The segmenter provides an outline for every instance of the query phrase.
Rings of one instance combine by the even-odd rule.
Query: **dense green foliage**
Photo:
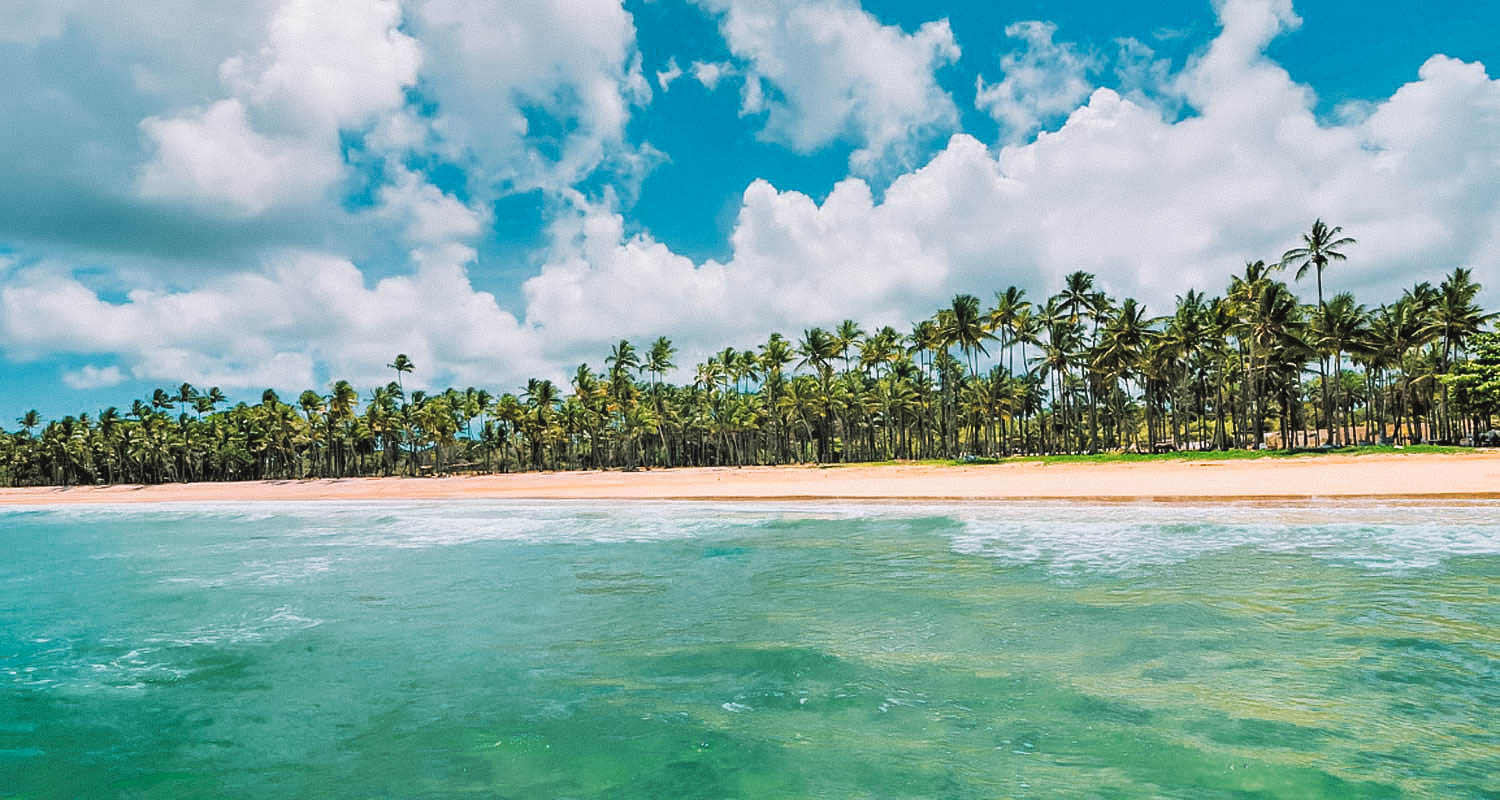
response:
[[[1346,292],[1323,298],[1323,272],[1353,241],[1319,221],[1278,263],[1250,262],[1218,298],[1188,290],[1170,315],[1153,319],[1137,300],[1108,298],[1085,271],[1069,275],[1061,292],[1036,303],[1014,286],[996,294],[992,308],[967,293],[904,333],[888,326],[868,332],[848,319],[833,329],[810,328],[796,342],[776,333],[755,349],[725,348],[694,368],[691,382],[670,384],[676,350],[661,337],[642,352],[624,339],[610,350],[602,373],[581,364],[566,390],[549,380],[531,379],[522,392],[493,395],[484,389],[406,392],[403,378],[419,367],[400,354],[389,365],[397,379],[362,398],[346,380],[333,383],[328,394],[305,390],[291,405],[268,389],[258,403],[229,406],[217,387],[201,393],[187,383],[130,405],[48,422],[28,411],[15,433],[0,433],[0,483],[15,485],[222,480],[586,468],[981,458],[1028,454],[1287,449],[1380,442],[1455,442],[1487,431],[1500,410],[1500,343],[1481,332],[1493,317],[1475,303],[1480,288],[1466,269],[1456,269],[1436,286],[1421,282],[1388,304],[1369,309]],[[1279,276],[1285,266],[1318,276],[1318,304],[1303,305]]]
[[[1470,360],[1455,364],[1443,378],[1443,382],[1448,387],[1456,409],[1461,413],[1485,419],[1500,415],[1500,334],[1486,333],[1475,336]]]

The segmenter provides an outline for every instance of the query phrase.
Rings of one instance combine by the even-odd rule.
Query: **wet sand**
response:
[[[317,500],[554,499],[633,500],[984,500],[1055,499],[1195,501],[1219,499],[1396,498],[1500,498],[1500,450],[1457,454],[1392,454],[1252,459],[1098,463],[1052,463],[1020,461],[990,465],[950,466],[913,464],[816,467],[679,468],[636,471],[580,471],[432,478],[367,478],[93,487],[0,489],[0,505],[44,505],[79,503],[290,501]]]

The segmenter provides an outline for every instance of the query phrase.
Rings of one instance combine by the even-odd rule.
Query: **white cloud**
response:
[[[62,377],[63,383],[73,389],[82,390],[111,387],[121,383],[125,380],[125,376],[119,368],[114,366],[99,367],[95,365],[86,365],[78,369],[65,372]]]
[[[650,101],[651,93],[635,43],[634,20],[618,0],[539,0],[523,3],[494,3],[487,0],[412,0],[410,16],[411,29],[424,45],[423,89],[438,103],[437,125],[454,152],[483,179],[521,188],[565,189],[613,159],[629,160],[635,155],[623,139],[632,108]],[[531,113],[563,121],[564,134],[533,130]],[[541,155],[528,136],[548,137],[547,149],[556,157]]]
[[[1173,79],[1196,113],[1178,121],[1109,89],[1098,89],[1056,130],[994,153],[972,137],[959,134],[927,165],[895,180],[878,204],[859,178],[839,183],[823,203],[757,180],[744,193],[728,261],[694,264],[644,234],[625,236],[623,221],[608,209],[588,209],[554,248],[560,255],[527,284],[528,320],[574,348],[601,347],[609,336],[673,335],[706,351],[725,343],[752,344],[774,328],[790,333],[847,317],[901,326],[929,314],[956,291],[987,292],[1015,283],[1041,296],[1055,292],[1066,272],[1092,270],[1114,295],[1139,297],[1161,312],[1187,287],[1219,292],[1247,259],[1278,257],[1317,216],[1342,225],[1361,242],[1328,275],[1332,290],[1355,289],[1366,302],[1387,302],[1412,283],[1466,264],[1493,290],[1500,289],[1500,85],[1479,65],[1434,55],[1412,81],[1355,123],[1319,124],[1310,94],[1261,52],[1275,32],[1297,23],[1286,4],[1230,0],[1222,8],[1224,29],[1211,47]]]
[[[1361,242],[1327,277],[1331,290],[1356,289],[1371,303],[1462,263],[1500,290],[1500,85],[1479,65],[1434,55],[1400,91],[1329,123],[1315,117],[1312,93],[1263,55],[1273,35],[1298,23],[1288,4],[1262,0],[1224,0],[1220,36],[1177,75],[1151,54],[1135,50],[1140,80],[1179,99],[1192,112],[1180,118],[1140,99],[1122,69],[1120,89],[1096,89],[1056,129],[996,151],[961,133],[925,165],[895,179],[879,199],[860,177],[839,182],[822,202],[757,180],[745,189],[725,260],[696,262],[631,226],[614,204],[559,190],[573,205],[553,222],[543,266],[525,285],[522,321],[468,279],[476,257],[469,245],[488,221],[483,198],[460,201],[393,156],[366,219],[396,232],[413,259],[404,273],[377,280],[331,248],[278,250],[248,271],[197,276],[183,285],[147,279],[118,300],[119,276],[83,278],[53,263],[10,265],[0,278],[0,349],[16,360],[75,353],[141,380],[294,388],[344,376],[366,385],[389,379],[382,366],[397,349],[410,353],[426,378],[506,387],[529,374],[559,375],[567,364],[598,360],[609,339],[670,335],[687,349],[683,362],[729,343],[748,347],[776,328],[788,334],[847,317],[902,326],[927,315],[956,291],[987,292],[1014,283],[1046,295],[1074,269],[1094,270],[1111,293],[1140,297],[1159,313],[1187,286],[1217,291],[1246,259],[1275,257],[1317,216],[1342,225]],[[622,156],[624,127],[643,80],[628,13],[579,0],[530,4],[512,16],[448,0],[426,0],[409,29],[424,42],[441,111],[435,120],[385,105],[388,95],[350,91],[334,110],[302,116],[292,89],[276,89],[276,104],[237,83],[231,98],[159,119],[153,134],[198,171],[233,208],[249,209],[295,192],[258,174],[296,169],[320,180],[316,147],[293,166],[276,162],[300,136],[295,120],[344,125],[364,106],[373,148],[391,153],[454,146],[499,175],[553,185]],[[767,134],[811,143],[851,134],[871,153],[898,151],[922,102],[950,115],[952,102],[928,80],[952,33],[904,34],[841,2],[788,5],[712,0],[737,61],[744,109],[765,109]],[[580,124],[559,141],[560,173],[527,142],[525,108],[538,103],[577,117]],[[185,154],[227,138],[248,164],[270,163],[247,178],[216,174],[213,152],[196,161]],[[877,54],[840,73],[851,38]],[[207,143],[191,138],[192,124],[215,128]],[[73,382],[114,378],[104,367]],[[839,102],[839,90],[861,92],[859,102]],[[244,76],[267,68],[247,55]],[[472,11],[474,32],[455,27]],[[892,127],[876,125],[882,102]],[[890,48],[911,58],[879,59]],[[552,23],[582,19],[571,31]]]
[[[403,17],[397,0],[286,0],[272,19],[265,43],[257,53],[232,57],[220,67],[221,78],[234,94],[267,116],[270,124],[321,134],[342,128],[356,128],[382,113],[403,107],[405,89],[415,84],[422,56],[417,41],[399,29]]]
[[[719,16],[720,29],[734,57],[743,63],[746,82],[743,106],[745,113],[767,112],[765,136],[807,153],[846,137],[858,145],[850,165],[860,172],[872,172],[888,160],[909,157],[913,139],[952,130],[958,116],[950,95],[938,85],[934,71],[958,59],[960,51],[946,20],[928,22],[912,33],[882,23],[851,0],[697,0]],[[776,94],[767,96],[763,84],[774,88]]]
[[[669,59],[668,64],[661,70],[656,71],[655,75],[659,87],[663,92],[667,91],[672,83],[683,74],[683,71],[676,61],[675,57]]]
[[[709,91],[713,91],[724,77],[734,73],[732,65],[722,62],[713,62],[695,61],[691,66],[693,77]]]
[[[410,0],[405,16],[395,0],[252,0],[222,12],[227,31],[249,30],[242,39],[217,35],[220,11],[182,0],[97,0],[78,12],[60,5],[45,7],[24,33],[28,41],[86,28],[98,57],[128,73],[132,90],[160,94],[160,106],[125,119],[130,141],[141,140],[148,149],[125,160],[100,143],[71,141],[57,151],[56,169],[74,169],[105,152],[125,164],[114,182],[86,172],[89,186],[129,185],[128,203],[155,213],[210,220],[230,238],[254,237],[255,247],[221,263],[207,257],[189,273],[146,259],[81,278],[65,265],[77,259],[28,248],[45,263],[7,269],[0,283],[0,352],[24,361],[66,353],[111,357],[122,376],[236,385],[297,386],[329,373],[378,379],[393,347],[403,349],[436,376],[492,382],[545,368],[535,357],[541,348],[491,294],[477,290],[468,277],[497,183],[562,191],[606,163],[628,182],[661,156],[647,146],[627,145],[623,139],[632,108],[649,100],[631,19],[618,0],[551,0],[508,6],[462,0]],[[368,210],[343,211],[330,189],[352,174],[341,147],[345,133],[364,134],[364,163],[385,165]],[[161,45],[210,80],[191,84],[134,51],[164,42],[136,17],[204,35]],[[340,253],[384,249],[390,239],[410,248],[411,270],[376,281]],[[468,171],[465,200],[439,190],[412,163],[453,160]],[[0,97],[0,107],[32,120],[27,104],[60,97],[54,71],[23,99]],[[527,113],[554,120],[566,134],[559,143],[527,129]],[[34,147],[10,125],[0,133],[0,153]],[[140,41],[116,41],[100,21],[111,14]],[[421,72],[423,98],[436,104],[437,116],[406,101]],[[316,230],[294,246],[276,245],[276,232]],[[74,384],[114,377],[106,371],[69,373]],[[79,110],[99,106],[78,98]]]
[[[992,84],[987,83],[982,75],[976,78],[976,107],[988,113],[1005,128],[1010,140],[1020,140],[1040,127],[1045,119],[1072,111],[1093,89],[1087,73],[1095,67],[1095,60],[1072,44],[1055,42],[1056,24],[1040,21],[1023,21],[1006,26],[1005,35],[1021,42],[1022,48],[1001,58],[1002,80]]]
[[[1139,40],[1127,37],[1115,40],[1118,50],[1113,67],[1119,83],[1120,93],[1138,104],[1163,106],[1174,111],[1178,103],[1171,83],[1171,65],[1169,59],[1157,57],[1154,49]]]
[[[485,219],[483,215],[465,205],[452,195],[444,193],[421,177],[395,162],[387,166],[395,178],[378,191],[379,214],[404,229],[407,241],[420,244],[437,244],[468,241],[479,234]]]
[[[247,117],[245,107],[238,99],[225,99],[199,111],[168,118],[147,118],[141,128],[156,144],[156,157],[142,168],[137,185],[143,197],[193,200],[237,214],[253,216],[276,204],[303,202],[316,198],[342,174],[342,159],[336,140],[306,139],[296,136],[271,138],[254,131]]]
[[[491,294],[474,290],[465,273],[474,251],[455,244],[416,251],[414,271],[368,284],[363,273],[347,259],[311,252],[288,252],[269,260],[262,270],[225,276],[188,290],[136,289],[121,302],[109,301],[71,275],[44,265],[30,268],[0,290],[0,337],[8,357],[26,359],[56,352],[113,356],[138,380],[181,381],[237,388],[305,388],[333,378],[348,378],[369,386],[390,379],[383,366],[396,351],[407,352],[420,367],[416,386],[444,380],[492,384],[503,377],[547,368],[538,361],[535,337],[499,306]]]
[[[154,156],[141,170],[138,187],[146,198],[203,202],[249,217],[276,205],[301,203],[321,196],[343,172],[344,164],[338,136],[340,130],[359,127],[404,105],[404,90],[415,83],[421,57],[415,40],[398,30],[402,15],[395,0],[286,0],[272,17],[264,44],[253,55],[229,57],[220,67],[220,77],[231,96],[201,108],[145,119],[140,126],[155,146]]]

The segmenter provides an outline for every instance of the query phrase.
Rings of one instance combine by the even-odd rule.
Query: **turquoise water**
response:
[[[1174,505],[969,504],[965,505],[486,503],[121,506],[0,513],[0,797],[974,797],[1500,797],[1500,504]]]

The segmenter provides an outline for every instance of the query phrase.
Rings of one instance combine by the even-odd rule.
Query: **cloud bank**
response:
[[[1248,259],[1276,257],[1317,216],[1342,225],[1361,242],[1328,276],[1329,286],[1387,299],[1412,282],[1465,264],[1490,284],[1500,277],[1500,85],[1482,66],[1435,54],[1393,95],[1326,120],[1316,116],[1313,92],[1264,55],[1270,40],[1300,23],[1287,1],[1224,0],[1214,41],[1176,73],[1131,46],[1110,69],[1041,22],[1012,26],[1021,47],[976,87],[976,107],[1003,123],[1002,146],[957,131],[957,107],[934,75],[961,54],[946,21],[904,32],[846,1],[704,0],[734,60],[711,78],[697,63],[655,73],[660,92],[687,72],[706,85],[739,80],[748,121],[795,151],[853,142],[852,174],[820,200],[757,179],[742,192],[725,259],[695,261],[633,225],[620,193],[579,188],[602,170],[627,175],[646,150],[627,136],[630,116],[651,101],[630,15],[614,1],[546,0],[520,9],[460,0],[343,0],[323,15],[301,0],[268,5],[258,41],[223,40],[214,81],[164,95],[136,120],[143,148],[109,153],[99,174],[123,174],[138,200],[245,227],[286,214],[378,231],[378,237],[259,244],[250,263],[161,278],[140,270],[85,270],[69,259],[12,257],[0,271],[0,341],[9,359],[83,358],[62,380],[76,389],[134,380],[296,388],[344,376],[367,384],[387,378],[382,366],[399,349],[424,367],[419,380],[509,386],[532,374],[560,377],[619,337],[672,336],[686,349],[681,361],[845,318],[906,327],[961,290],[984,295],[1013,283],[1043,296],[1071,270],[1092,270],[1115,296],[1137,296],[1160,314],[1185,287],[1217,289]],[[531,187],[546,192],[551,216],[536,267],[511,298],[475,286],[494,197]],[[869,172],[900,161],[914,135],[951,134],[937,155],[873,188]],[[377,275],[358,256],[376,240],[400,249],[396,268]],[[37,13],[25,38],[42,42],[70,23]],[[433,178],[432,163],[463,166],[461,186]],[[340,187],[368,180],[364,204],[349,208]],[[539,131],[543,117],[569,123]]]

